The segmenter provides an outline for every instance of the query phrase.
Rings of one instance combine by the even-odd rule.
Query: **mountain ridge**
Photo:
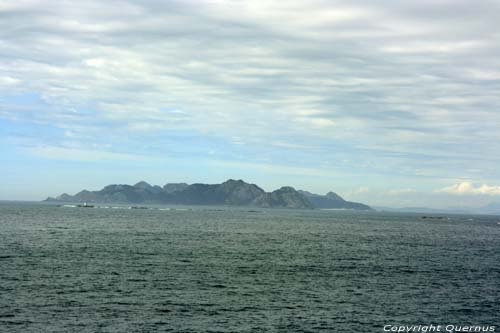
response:
[[[367,205],[360,203],[347,201],[335,193],[330,191],[325,195],[320,195],[316,194],[306,191],[299,190],[299,192],[310,200],[313,205],[317,208],[324,209],[341,209],[364,210],[374,210]]]
[[[97,191],[82,190],[74,195],[64,193],[55,198],[49,197],[44,201],[51,202],[99,203],[134,204],[170,204],[205,205],[251,206],[269,208],[284,208],[311,209],[315,208],[365,210],[373,210],[368,206],[360,203],[348,202],[333,192],[329,192],[324,196],[296,189],[289,186],[284,186],[272,192],[267,192],[255,184],[246,183],[242,180],[230,179],[220,184],[208,184],[196,183],[192,184],[182,183],[168,183],[163,186],[152,185],[144,181],[140,181],[134,185],[120,184],[111,184]]]

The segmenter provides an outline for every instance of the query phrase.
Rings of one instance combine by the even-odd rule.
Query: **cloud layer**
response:
[[[500,178],[497,168],[500,148],[500,61],[500,3],[496,1],[407,1],[399,3],[392,1],[296,1],[278,2],[256,1],[151,1],[20,1],[0,3],[0,119],[8,130],[2,136],[2,141],[38,157],[95,160],[99,156],[120,161],[146,155],[190,160],[211,159],[242,164],[281,165],[343,176],[363,178],[365,183],[352,186],[377,187],[380,178],[404,177],[410,189],[419,178],[431,178],[440,183],[462,178],[493,183]]]
[[[453,194],[456,195],[500,195],[500,186],[489,185],[485,184],[479,185],[475,185],[470,182],[462,182],[457,184],[456,184],[437,190],[436,192]]]

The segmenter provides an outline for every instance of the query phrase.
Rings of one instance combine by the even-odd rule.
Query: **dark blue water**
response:
[[[191,210],[142,210],[67,208],[51,206],[1,204],[0,209],[0,332],[366,332],[383,332],[383,325],[423,324],[496,325],[500,323],[500,217],[454,216],[449,219],[422,219],[420,215],[320,211],[211,209],[198,207]]]

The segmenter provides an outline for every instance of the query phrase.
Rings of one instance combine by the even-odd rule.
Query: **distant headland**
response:
[[[205,184],[169,183],[161,187],[157,185],[151,185],[146,182],[142,181],[134,185],[109,185],[98,191],[92,191],[84,190],[74,195],[63,194],[55,198],[48,197],[45,202],[78,203],[104,203],[127,204],[170,204],[193,205],[215,205],[250,206],[267,208],[330,209],[374,210],[365,204],[347,201],[332,192],[322,195],[314,194],[306,191],[296,190],[292,187],[286,186],[272,192],[266,192],[257,185],[247,183],[242,180],[230,179],[220,184]]]

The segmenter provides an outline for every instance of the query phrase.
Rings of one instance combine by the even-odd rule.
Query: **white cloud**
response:
[[[387,191],[386,193],[390,195],[401,195],[414,193],[418,192],[415,189],[411,188],[403,188],[399,189],[392,189]]]
[[[360,187],[354,191],[353,192],[352,194],[365,194],[370,192],[370,189],[368,187],[364,186],[362,187]]]
[[[7,76],[2,76],[4,77],[0,77],[0,86],[6,85],[4,86],[10,85],[10,86],[18,84],[22,81],[19,79]]]
[[[275,146],[280,147],[294,149],[314,149],[314,147],[309,146],[301,144],[293,143],[282,141],[274,141],[270,143]]]
[[[211,166],[222,167],[226,168],[230,167],[235,168],[239,168],[242,170],[246,170],[251,169],[253,170],[270,174],[281,175],[311,176],[322,177],[330,177],[334,176],[331,171],[323,169],[315,168],[306,168],[289,166],[282,164],[257,163],[245,162],[240,162],[215,160],[211,160],[207,162]]]
[[[500,186],[490,185],[485,184],[479,185],[475,185],[470,182],[463,182],[439,189],[435,192],[444,193],[459,195],[500,195]]]
[[[382,48],[382,51],[392,53],[421,53],[425,54],[432,53],[448,53],[455,52],[466,51],[477,48],[483,45],[480,41],[463,41],[461,42],[451,42],[447,43],[433,42],[430,43],[426,42],[419,42],[411,44],[411,43],[400,46],[393,46],[389,45]]]
[[[112,160],[117,161],[125,161],[140,160],[142,157],[135,155],[98,150],[80,149],[82,148],[62,147],[42,145],[39,146],[24,148],[27,153],[44,158],[60,160],[67,160],[89,162]]]

